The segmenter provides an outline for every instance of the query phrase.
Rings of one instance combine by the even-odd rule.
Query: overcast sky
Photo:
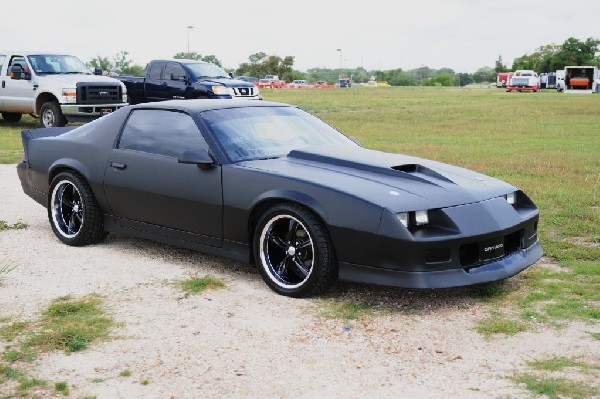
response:
[[[127,51],[134,63],[144,66],[151,59],[169,57],[187,50],[189,33],[189,50],[205,55],[214,55],[228,68],[235,68],[252,54],[261,51],[270,55],[295,56],[294,68],[302,71],[314,67],[338,68],[363,66],[367,69],[412,69],[423,65],[436,69],[448,67],[458,72],[473,72],[483,66],[493,67],[498,55],[510,66],[514,58],[533,51],[542,44],[560,44],[570,36],[582,40],[589,37],[600,38],[600,0],[557,1],[553,0],[490,1],[476,0],[362,1],[360,10],[351,1],[337,2],[310,0],[288,2],[279,0],[230,1],[177,0],[173,1],[57,0],[3,1],[0,10],[0,49],[52,50],[73,54],[87,62],[99,55],[112,59],[118,52]]]

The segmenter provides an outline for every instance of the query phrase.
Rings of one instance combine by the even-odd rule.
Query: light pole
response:
[[[340,54],[340,75],[342,74],[343,70],[342,54],[342,50],[343,49],[339,48],[337,50]]]
[[[187,26],[187,55],[189,58],[190,50],[190,40],[189,35],[190,29],[193,29],[193,26]]]

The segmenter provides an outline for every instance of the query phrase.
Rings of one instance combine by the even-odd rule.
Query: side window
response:
[[[164,79],[169,80],[181,80],[185,75],[185,70],[179,64],[175,63],[167,63],[165,70]]]
[[[4,62],[6,58],[6,56],[4,55],[0,55],[0,70],[2,69]]]
[[[134,110],[128,119],[119,142],[118,148],[168,156],[177,158],[185,151],[208,147],[193,119],[187,114],[175,111],[159,110]]]
[[[13,56],[10,60],[7,70],[6,76],[10,76],[10,69],[13,65],[18,64],[22,66],[23,68],[27,68],[28,66],[27,62],[23,56]]]
[[[152,79],[157,79],[155,80],[161,79],[161,71],[164,64],[159,62],[157,62],[150,65],[148,73],[148,77]]]

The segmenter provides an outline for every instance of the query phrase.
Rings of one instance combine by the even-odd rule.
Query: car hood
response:
[[[253,83],[246,82],[241,80],[225,78],[204,78],[202,79],[198,79],[196,82],[209,85],[222,85],[226,87],[254,87]]]
[[[244,167],[280,175],[347,194],[395,211],[405,211],[448,207],[477,202],[501,196],[518,189],[498,179],[466,169],[434,161],[421,158],[366,149],[359,146],[333,146],[310,147],[292,151],[285,157],[276,159],[248,161],[237,165]]]
[[[64,87],[76,87],[76,84],[82,82],[86,82],[106,84],[108,83],[121,85],[122,83],[118,80],[110,77],[104,76],[81,74],[70,74],[66,75],[58,74],[49,75],[38,76],[35,78],[42,81],[47,79],[51,81],[53,85],[60,84]]]

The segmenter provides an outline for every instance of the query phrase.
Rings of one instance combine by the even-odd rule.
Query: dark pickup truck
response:
[[[173,59],[169,60],[154,60],[147,64],[145,77],[122,76],[115,77],[124,83],[127,88],[129,104],[177,99],[219,98],[224,99],[250,99],[258,100],[262,99],[259,93],[259,89],[251,83],[231,78],[223,69],[214,64],[195,60]]]

